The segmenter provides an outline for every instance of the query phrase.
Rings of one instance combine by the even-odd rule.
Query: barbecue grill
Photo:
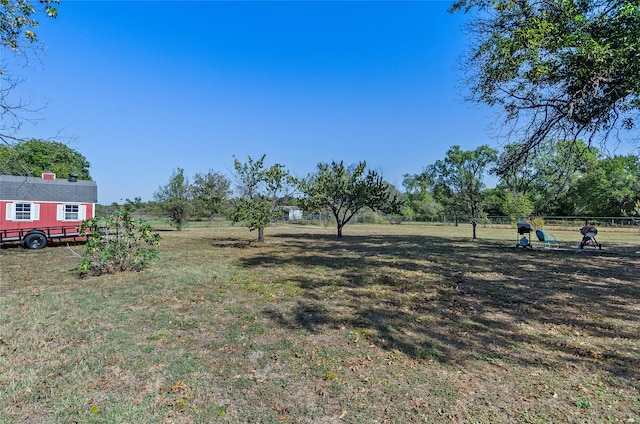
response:
[[[517,246],[520,247],[527,248],[525,247],[531,248],[530,238],[530,234],[533,230],[532,226],[527,222],[517,222],[516,226],[517,228]]]
[[[579,230],[583,236],[578,248],[582,249],[586,246],[591,246],[595,248],[601,249],[603,247],[597,241],[595,237],[597,235],[598,231],[596,227],[591,225],[585,225]]]

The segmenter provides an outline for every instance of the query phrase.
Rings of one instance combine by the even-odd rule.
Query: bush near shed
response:
[[[80,231],[90,230],[90,237],[86,245],[82,260],[77,269],[81,276],[106,274],[130,271],[140,271],[146,267],[150,261],[157,258],[160,239],[160,234],[152,232],[150,225],[142,220],[136,220],[132,218],[130,212],[125,209],[120,209],[113,215],[84,221]]]

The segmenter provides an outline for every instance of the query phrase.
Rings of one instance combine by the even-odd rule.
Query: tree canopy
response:
[[[441,212],[442,207],[433,197],[433,185],[434,183],[431,177],[425,173],[419,174],[405,174],[403,180],[403,185],[405,192],[403,195],[404,203],[402,209],[402,215],[409,219],[425,219],[437,216]]]
[[[595,216],[615,216],[632,214],[638,201],[640,200],[640,161],[637,156],[630,155],[626,156],[616,156],[599,160],[591,167],[587,169],[575,185],[568,190],[569,195],[576,199],[576,208],[581,214]]]
[[[445,160],[438,160],[425,171],[435,183],[436,198],[440,198],[444,202],[448,204],[454,214],[468,217],[471,221],[473,228],[473,238],[476,239],[476,226],[478,218],[482,210],[482,191],[484,187],[483,178],[488,169],[489,165],[495,162],[498,152],[485,144],[472,151],[464,151],[458,146],[454,146],[449,149]]]
[[[213,215],[221,212],[225,203],[231,194],[231,182],[226,176],[210,169],[207,174],[201,173],[196,173],[192,185],[194,205],[194,216],[201,218],[211,218]]]
[[[22,51],[27,45],[32,44],[38,40],[37,36],[35,32],[39,25],[37,16],[38,12],[36,4],[39,4],[46,15],[51,18],[56,18],[58,15],[57,5],[60,0],[40,0],[36,1],[28,0],[2,0],[0,3],[0,43],[4,47],[16,52]]]
[[[164,214],[168,217],[171,224],[180,232],[193,212],[192,189],[188,178],[185,174],[183,168],[177,168],[172,174],[167,184],[160,186],[154,194],[154,198],[158,201]]]
[[[89,171],[90,164],[84,155],[60,142],[52,142],[35,139],[25,141],[18,142],[11,146],[7,145],[0,145],[0,173],[7,175],[39,176],[45,172],[53,172],[60,178],[68,178],[70,174],[74,174],[83,180],[92,180]]]
[[[583,141],[558,140],[546,140],[538,146],[536,156],[528,161],[523,162],[519,166],[504,170],[501,176],[500,185],[506,187],[516,199],[524,195],[531,201],[534,213],[552,215],[561,215],[563,210],[575,209],[575,202],[580,196],[575,193],[569,194],[571,188],[584,173],[595,165],[598,158],[598,150],[593,147],[589,148]],[[505,147],[499,159],[499,163],[508,160],[514,149],[518,149],[517,145],[510,144]]]
[[[241,195],[234,206],[231,216],[233,223],[244,222],[248,224],[250,231],[258,229],[258,242],[264,242],[264,229],[275,219],[282,215],[282,206],[293,190],[293,179],[282,164],[275,164],[268,168],[265,167],[264,162],[266,155],[262,155],[260,159],[256,160],[249,156],[246,163],[242,163],[236,158],[234,164],[238,185]]]
[[[452,11],[478,11],[469,28],[475,36],[475,42],[466,61],[472,100],[499,108],[509,126],[510,139],[518,143],[518,148],[511,151],[511,160],[502,162],[500,171],[521,161],[546,139],[569,140],[585,140],[588,144],[597,139],[604,141],[608,136],[634,127],[640,105],[640,2],[636,0],[457,0],[452,7]]]
[[[301,190],[305,198],[302,203],[304,208],[311,210],[329,210],[335,216],[337,227],[337,236],[342,237],[342,229],[362,208],[367,207],[373,210],[380,210],[387,213],[400,213],[402,202],[390,192],[389,186],[375,171],[366,169],[366,161],[351,167],[345,167],[343,162],[334,162],[330,164],[324,163],[318,163],[316,172],[309,175],[307,179],[300,183]]]
[[[506,145],[499,158],[498,151],[486,145],[468,151],[456,146],[451,147],[444,157],[427,166],[418,174],[405,174],[403,183],[404,192],[399,191],[374,171],[367,169],[366,161],[348,167],[342,162],[318,163],[316,170],[303,179],[293,178],[281,163],[265,167],[265,155],[255,160],[250,155],[244,163],[234,158],[236,194],[229,193],[230,180],[220,173],[211,170],[206,174],[196,173],[196,182],[190,184],[182,169],[178,168],[167,185],[161,186],[155,195],[156,201],[145,205],[139,197],[126,201],[126,210],[157,214],[160,208],[181,227],[189,217],[211,217],[211,213],[222,214],[235,223],[241,222],[258,233],[258,240],[264,241],[264,229],[272,222],[284,217],[284,206],[294,205],[306,212],[330,212],[335,219],[338,236],[342,237],[344,226],[358,215],[358,222],[365,222],[379,212],[390,220],[398,218],[399,213],[406,220],[447,222],[453,218],[458,222],[471,222],[475,239],[477,223],[485,219],[508,217],[512,222],[537,216],[543,217],[556,216],[607,217],[638,216],[640,209],[640,160],[634,155],[608,157],[596,148],[581,141],[550,140],[540,144],[536,157],[499,176],[495,188],[486,188],[487,176],[495,172],[494,165],[511,152],[512,145]]]

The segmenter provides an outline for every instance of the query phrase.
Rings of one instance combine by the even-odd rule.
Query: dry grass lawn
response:
[[[72,270],[78,262],[70,248],[80,253],[82,246],[51,246],[41,251],[7,248],[0,250],[0,423],[284,423],[640,423],[640,232],[601,228],[602,251],[573,249],[581,237],[577,229],[550,229],[566,249],[517,249],[514,228],[478,228],[479,241],[470,240],[470,227],[407,225],[352,225],[345,228],[345,237],[337,240],[331,227],[284,225],[267,228],[265,244],[250,242],[255,235],[239,227],[188,228],[181,232],[162,230],[161,258],[145,272],[77,279]]]

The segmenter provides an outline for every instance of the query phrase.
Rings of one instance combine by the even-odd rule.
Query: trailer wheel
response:
[[[47,239],[45,235],[38,233],[33,233],[27,235],[24,240],[24,244],[26,248],[33,249],[41,249],[45,247],[47,243]]]

